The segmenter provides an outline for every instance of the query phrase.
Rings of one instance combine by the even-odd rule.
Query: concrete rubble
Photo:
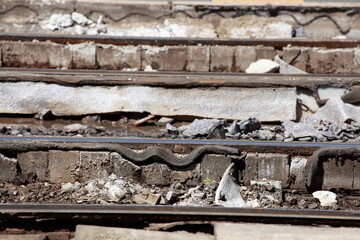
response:
[[[35,114],[44,109],[49,109],[57,116],[68,116],[120,112],[148,112],[154,115],[167,116],[200,116],[206,118],[239,119],[256,118],[260,121],[280,121],[296,119],[296,88],[219,88],[215,90],[203,88],[181,89],[170,89],[157,87],[135,86],[104,87],[88,86],[80,88],[50,84],[24,82],[14,83],[2,82],[0,86],[0,113],[23,114]],[[253,104],[253,98],[257,98],[257,105]],[[28,104],[30,98],[32,105]]]
[[[203,136],[213,138],[215,138],[210,136],[216,134],[216,130],[220,131],[224,137],[219,137],[221,138],[225,138],[224,127],[223,129],[224,121],[220,120],[212,119],[206,119],[198,120],[200,119],[195,119],[191,124],[187,125],[185,129],[181,134],[186,137],[191,138],[199,137]]]
[[[335,193],[328,191],[317,191],[313,193],[312,194],[314,198],[319,200],[321,205],[321,206],[326,207],[331,207],[336,208],[337,206],[337,196]]]
[[[280,65],[278,63],[268,59],[261,59],[257,61],[250,64],[250,66],[244,71],[247,73],[259,74],[264,73],[273,73],[279,70]]]
[[[350,123],[353,122],[351,121],[360,122],[360,107],[355,106],[351,104],[345,103],[343,101],[340,97],[334,97],[329,99],[325,105],[321,108],[312,116],[314,119],[321,120],[329,121],[339,123]]]

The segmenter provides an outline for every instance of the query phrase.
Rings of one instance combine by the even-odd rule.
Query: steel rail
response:
[[[313,210],[277,209],[260,209],[238,208],[208,207],[161,206],[139,205],[106,205],[74,204],[0,204],[0,222],[4,225],[15,224],[17,218],[23,222],[27,220],[35,223],[37,219],[42,219],[38,224],[46,225],[46,220],[51,221],[68,221],[69,224],[82,224],[90,221],[94,224],[109,223],[116,226],[127,225],[128,223],[137,224],[183,221],[222,221],[251,222],[279,224],[294,224],[305,225],[324,224],[334,226],[360,226],[360,212],[356,211]]]
[[[300,39],[288,38],[290,39],[227,39],[205,38],[166,38],[144,37],[134,37],[102,36],[86,36],[51,34],[27,34],[3,33],[0,36],[0,41],[31,41],[35,40],[40,41],[49,41],[57,43],[65,44],[67,43],[74,44],[86,42],[93,42],[101,44],[126,45],[150,45],[154,46],[173,45],[216,45],[239,46],[258,46],[256,45],[271,46],[277,48],[282,48],[288,46],[290,43],[292,46],[311,47],[342,48],[349,48],[358,47],[360,44],[359,40],[337,40]]]

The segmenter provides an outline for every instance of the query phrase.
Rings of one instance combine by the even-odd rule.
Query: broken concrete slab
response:
[[[360,121],[360,107],[355,106],[351,104],[345,103],[344,103],[340,97],[334,97],[330,99],[329,99],[326,104],[317,111],[313,116],[314,119],[327,121],[339,123],[349,123],[353,121],[358,122]]]
[[[43,152],[40,151],[36,152],[28,152],[18,153],[17,158],[18,163],[22,173],[28,173],[30,172],[35,173],[38,180],[44,181],[48,180],[48,152]]]
[[[336,236],[336,239],[343,240],[353,240],[357,239],[360,233],[360,229],[356,228],[331,228],[327,226],[322,227],[320,226],[312,227],[314,226],[302,226],[282,225],[260,224],[238,223],[214,223],[214,235],[215,239],[220,240],[228,240],[239,239],[239,236],[241,236],[241,240],[256,240],[273,239],[280,240],[311,239],[315,240],[332,239]]]
[[[184,89],[170,89],[157,87],[137,86],[123,86],[109,87],[93,86],[75,87],[50,84],[27,82],[12,83],[3,81],[0,85],[0,113],[19,114],[34,114],[44,109],[49,109],[57,116],[85,115],[98,113],[127,112],[148,112],[155,115],[168,116],[177,116],[181,115],[196,116],[207,118],[238,119],[244,119],[253,117],[263,122],[291,120],[296,119],[296,88],[232,88],[226,87],[215,89],[200,88]],[[254,99],[258,101],[254,106]]]
[[[228,166],[228,167],[223,175],[216,192],[215,199],[215,204],[227,207],[245,207],[245,202],[242,197],[240,193],[240,186],[237,181],[234,175],[236,171],[235,164],[233,163]]]
[[[276,56],[274,60],[275,62],[279,64],[279,73],[282,74],[307,74],[306,72],[299,69],[287,63],[281,59],[277,56]]]
[[[257,61],[250,64],[250,66],[244,71],[247,73],[272,73],[278,71],[280,66],[278,63],[268,59],[261,59]]]
[[[211,235],[202,233],[198,233],[194,234],[186,232],[168,232],[154,231],[144,230],[125,228],[103,227],[95,226],[77,225],[75,235],[75,240],[85,240],[106,239],[129,240],[157,239],[158,240],[185,240],[183,239],[192,240],[214,240],[214,237]]]
[[[47,235],[48,234],[7,234],[5,235],[1,234],[0,237],[0,239],[5,240],[45,240],[49,239]]]

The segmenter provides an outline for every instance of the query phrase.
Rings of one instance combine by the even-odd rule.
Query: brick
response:
[[[145,68],[145,66],[150,65],[154,69],[164,71],[182,71],[186,69],[187,53],[187,48],[184,46],[166,46],[162,47],[142,47],[142,68]]]
[[[77,68],[81,69],[83,68],[85,69],[90,68],[95,68],[96,64],[96,47],[94,44],[90,43],[82,43],[80,44],[74,44],[65,46],[65,49],[68,49],[71,53],[72,59],[72,63],[71,68]]]
[[[101,69],[108,69],[112,70],[128,68],[135,68],[139,70],[141,67],[141,51],[140,47],[136,46],[124,46],[102,45],[97,45],[96,48],[96,56],[97,62]]]
[[[234,59],[235,62],[234,63],[233,71],[238,72],[245,72],[245,71],[249,66],[252,63],[256,61],[256,51],[254,47],[242,46],[235,48]]]
[[[31,172],[36,174],[38,180],[45,181],[49,180],[48,179],[48,152],[26,152],[22,153],[19,153],[17,156],[18,163],[22,173],[26,173]]]
[[[211,54],[210,67],[210,71],[220,72],[224,71],[228,72],[232,70],[233,66],[233,61],[235,49],[234,47],[224,46],[213,46],[210,48]]]
[[[328,50],[318,49],[314,48],[314,49],[309,50],[309,71],[312,73],[334,73],[341,74],[352,73],[353,69],[354,53],[353,49],[332,49]]]
[[[80,155],[79,151],[64,151],[50,150],[49,153],[49,178],[50,182],[56,183],[69,182],[73,182],[78,179],[80,163]]]
[[[17,173],[17,160],[15,159],[10,158],[6,157],[5,156],[0,154],[0,181],[4,181],[7,182],[12,181],[15,177]]]
[[[259,154],[258,163],[258,179],[260,179],[265,178],[271,180],[276,180],[281,181],[283,186],[287,183],[289,174],[289,156],[284,154]]]
[[[110,156],[110,161],[113,165],[113,172],[119,179],[120,177],[136,181],[140,181],[141,169],[140,167],[125,159],[119,154],[117,153],[111,153]]]
[[[293,178],[293,181],[290,187],[292,188],[301,189],[305,189],[306,176],[307,172],[306,166],[307,166],[308,159],[303,157],[293,157],[291,158],[290,169],[290,178]]]
[[[332,188],[339,189],[339,188],[352,189],[354,175],[354,162],[350,159],[336,159],[331,158],[322,160],[323,170],[323,182],[322,189],[327,190]]]
[[[71,52],[62,45],[53,43],[41,42],[2,42],[2,57],[3,61],[2,63],[4,67],[23,67],[46,68],[69,68],[71,65],[72,57]]]
[[[256,55],[256,60],[263,59],[267,59],[274,60],[274,58],[277,54],[276,50],[272,47],[257,46],[255,49]]]
[[[107,177],[112,170],[112,168],[109,157],[109,153],[107,152],[80,152],[80,165],[79,178],[84,181],[93,179],[97,179]]]
[[[210,47],[208,46],[188,46],[187,61],[186,70],[189,71],[200,72],[200,71],[204,72],[208,72],[209,71],[210,63]]]
[[[204,157],[201,162],[201,173],[202,181],[207,178],[214,180],[219,182],[221,179],[225,171],[231,163],[231,158],[226,156],[220,155],[209,154]]]

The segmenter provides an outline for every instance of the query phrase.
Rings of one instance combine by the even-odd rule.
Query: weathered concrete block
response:
[[[119,154],[117,153],[110,153],[110,161],[113,165],[113,173],[118,177],[122,177],[128,179],[134,180],[135,181],[139,181],[141,174],[141,169],[140,167],[125,159]]]
[[[79,151],[64,151],[51,150],[49,153],[49,178],[50,182],[57,183],[68,182],[72,182],[77,180],[79,175],[80,159],[80,155]]]
[[[15,177],[17,173],[17,160],[15,159],[10,158],[3,156],[5,155],[0,154],[0,181],[4,181],[7,182],[12,181]]]
[[[0,235],[0,239],[5,240],[45,240],[49,239],[46,234],[7,234],[5,235]]]
[[[202,180],[209,178],[211,179],[219,182],[223,175],[226,169],[228,168],[231,163],[231,157],[225,157],[227,156],[210,154],[204,157],[201,162],[201,174]]]
[[[105,177],[109,176],[110,172],[112,172],[112,165],[111,165],[108,152],[80,152],[80,166],[79,175],[78,175],[81,180],[85,180],[96,179]]]
[[[183,239],[192,240],[214,240],[214,238],[211,234],[197,233],[195,234],[182,231],[178,232],[168,232],[154,231],[134,229],[124,228],[105,227],[93,226],[77,225],[75,235],[75,240],[88,240],[105,239],[128,240],[152,239],[163,240],[185,240]]]
[[[258,162],[259,154],[257,153],[249,153],[246,155],[245,162],[245,168],[243,174],[243,180],[246,185],[250,184],[250,181],[253,180],[257,180],[258,178]]]
[[[183,46],[166,46],[162,47],[142,47],[142,68],[145,68],[145,66],[150,65],[153,69],[157,70],[170,71],[182,71],[186,69],[187,53],[187,47]]]
[[[128,46],[96,45],[96,56],[97,62],[101,69],[110,69],[112,70],[128,68],[135,68],[140,70],[141,66],[141,50],[139,46]]]
[[[322,160],[324,173],[323,178],[323,182],[322,189],[327,190],[332,189],[330,188],[340,189],[338,188],[352,189],[354,176],[353,174],[355,161],[353,161],[350,159],[333,159],[329,158],[331,159],[326,159]]]
[[[71,68],[82,68],[86,69],[87,68],[95,68],[96,62],[96,46],[92,43],[83,43],[79,44],[74,44],[65,46],[65,50],[66,49],[70,50],[72,58],[72,61]]]
[[[308,67],[309,63],[309,49],[311,48],[299,48],[292,47],[288,48],[283,48],[282,54],[282,58],[286,63],[290,64],[295,67],[303,71],[309,71]]]
[[[296,88],[234,88],[226,87],[214,89],[201,88],[183,89],[172,89],[156,87],[138,86],[127,86],[105,87],[100,86],[72,87],[53,84],[22,82],[16,83],[0,82],[0,113],[12,113],[35,114],[44,109],[50,109],[54,115],[62,116],[69,115],[80,115],[123,111],[132,112],[149,112],[155,115],[170,116],[182,115],[199,116],[207,118],[241,119],[256,118],[260,121],[280,121],[296,119],[296,103],[297,99]],[[258,101],[255,106],[253,98]],[[31,101],[30,105],[24,104]]]
[[[353,67],[353,73],[360,73],[360,50],[359,48],[355,48],[354,51]]]
[[[22,172],[23,173],[31,172],[36,174],[38,180],[45,181],[49,180],[48,171],[48,152],[26,152],[22,153],[17,154],[17,160],[19,165]]]
[[[307,171],[306,168],[308,160],[307,158],[301,157],[293,157],[291,158],[290,169],[290,173],[291,183],[290,187],[293,188],[303,189],[305,188],[306,176]]]
[[[284,186],[287,183],[289,175],[289,156],[285,154],[259,154],[258,163],[258,179],[266,178],[267,179],[272,180],[276,180],[281,181]]]
[[[211,46],[210,50],[211,52],[210,71],[220,72],[225,71],[230,72],[228,71],[232,71],[233,65],[233,61],[234,57],[235,49],[234,47],[224,46]]]
[[[154,163],[149,165],[141,167],[141,179],[140,181],[148,185],[161,185],[159,186],[166,185],[170,185],[171,182],[170,175],[171,170],[170,169],[167,165],[158,163]]]
[[[309,50],[309,66],[310,72],[315,73],[337,73],[339,74],[352,73],[353,69],[354,53],[353,49],[333,49],[327,50],[319,49],[315,49]]]
[[[238,72],[245,72],[245,70],[249,67],[251,63],[255,62],[257,58],[256,57],[256,51],[254,47],[246,46],[240,46],[235,48],[234,57],[234,62],[233,71]]]
[[[170,173],[170,178],[172,182],[179,182],[183,183],[188,186],[197,186],[202,181],[201,176],[201,166],[202,165],[198,164],[194,167],[194,166],[189,167],[189,168],[177,171],[176,170],[172,170]]]
[[[252,180],[261,179],[265,178],[269,180],[274,180],[281,181],[284,186],[287,183],[289,175],[289,156],[285,154],[274,154],[266,153],[268,154],[248,153],[245,159],[245,169],[243,175],[243,181],[247,184]]]
[[[354,170],[353,170],[354,172],[353,187],[354,190],[360,190],[360,161],[359,161],[360,159],[356,159],[356,161],[354,158],[353,162],[354,160]]]
[[[2,57],[3,62],[2,63],[4,67],[22,67],[45,68],[70,68],[72,60],[72,56],[71,52],[62,45],[53,43],[43,42],[33,43],[35,42],[3,42],[2,45]]]
[[[276,50],[272,47],[257,46],[255,49],[256,53],[256,60],[263,59],[267,59],[274,60],[274,58],[277,54]]]
[[[207,72],[209,71],[210,63],[210,47],[208,46],[188,46],[187,61],[186,70],[188,71],[201,72]]]

